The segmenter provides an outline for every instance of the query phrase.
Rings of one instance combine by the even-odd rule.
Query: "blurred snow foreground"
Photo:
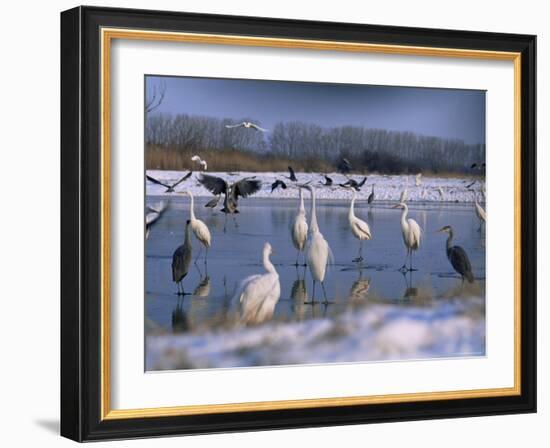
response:
[[[255,327],[241,327],[190,334],[176,335],[150,334],[146,339],[146,370],[197,369],[304,364],[426,359],[434,358],[485,355],[485,337],[484,300],[478,297],[466,299],[443,300],[434,307],[397,306],[378,304],[347,311],[335,317],[288,323],[274,322]]]

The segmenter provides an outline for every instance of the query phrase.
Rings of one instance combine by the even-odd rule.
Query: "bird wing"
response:
[[[191,157],[191,160],[195,162],[199,162],[199,163],[203,160],[197,155],[195,155]]]
[[[477,210],[480,217],[483,221],[486,221],[486,213],[484,209],[477,203],[475,205]]]
[[[174,188],[182,182],[186,180],[192,175],[192,171],[189,171],[188,173],[181,178],[175,183],[172,186],[172,188]]]
[[[227,182],[223,179],[219,177],[205,174],[201,174],[199,181],[202,185],[212,193],[218,195],[223,193],[227,193],[228,187]]]
[[[146,225],[149,226],[157,220],[160,216],[160,214],[156,212],[152,211],[154,212],[147,213],[145,219]]]
[[[235,128],[244,126],[246,124],[243,122],[238,124],[232,125],[225,125],[226,128]]]
[[[261,181],[259,180],[242,179],[232,185],[235,193],[235,197],[240,196],[244,198],[257,192],[261,189]]]
[[[256,130],[258,130],[264,132],[268,132],[268,130],[257,125],[253,123],[251,123],[250,126]]]
[[[167,202],[163,200],[162,200],[157,203],[153,204],[147,206],[148,209],[155,213],[160,214],[165,210],[167,206]]]
[[[449,254],[449,259],[453,267],[462,275],[473,278],[472,271],[472,267],[469,258],[467,254],[463,248],[459,246],[453,246]]]
[[[367,177],[365,176],[362,181],[358,183],[358,186],[361,187],[364,185],[367,179]]]
[[[153,183],[163,186],[167,188],[172,188],[171,186],[160,181],[148,175],[146,175],[147,180],[148,180]]]
[[[354,221],[354,225],[359,229],[361,233],[363,233],[367,235],[367,239],[371,239],[371,233],[370,228],[366,222],[360,219],[356,218]]]
[[[218,203],[220,199],[220,197],[221,196],[217,195],[205,204],[205,207],[212,208],[214,208]]]

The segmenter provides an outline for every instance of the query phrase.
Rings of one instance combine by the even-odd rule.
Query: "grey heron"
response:
[[[328,186],[332,186],[333,184],[333,179],[329,177],[325,174],[323,175],[325,179],[325,183],[321,185]]]
[[[290,166],[288,166],[289,175],[288,178],[290,180],[293,182],[297,182],[298,180],[292,167]]]
[[[374,188],[374,184],[373,184],[371,189],[371,193],[369,195],[367,199],[367,203],[371,205],[375,198]]]
[[[190,171],[174,183],[170,184],[165,183],[154,178],[148,175],[146,175],[147,180],[148,180],[153,183],[163,186],[166,188],[165,192],[169,193],[174,192],[175,187],[186,180],[192,175],[192,171]]]
[[[192,259],[192,245],[190,237],[190,232],[191,220],[187,220],[186,223],[184,243],[177,248],[173,254],[172,261],[172,280],[176,283],[178,288],[177,295],[185,295],[190,294],[185,292],[181,281],[185,278],[189,271],[190,264]]]
[[[446,253],[449,260],[455,271],[461,275],[463,284],[465,278],[470,283],[474,283],[474,277],[471,264],[466,251],[461,247],[453,244],[453,230],[451,226],[445,226],[437,232],[443,232],[448,234],[446,245]]]

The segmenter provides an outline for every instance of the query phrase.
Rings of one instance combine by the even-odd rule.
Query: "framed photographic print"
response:
[[[79,441],[531,412],[536,411],[536,347],[535,36],[86,7],[80,7],[61,13],[62,315],[61,433]]]

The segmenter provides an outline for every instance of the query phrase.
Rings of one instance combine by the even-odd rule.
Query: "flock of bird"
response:
[[[316,188],[308,183],[300,183],[293,169],[289,167],[288,179],[296,184],[299,194],[297,212],[291,224],[291,240],[296,250],[296,267],[302,257],[304,266],[309,270],[313,284],[311,300],[305,304],[315,304],[315,290],[318,282],[321,286],[325,306],[329,302],[325,287],[327,269],[333,257],[329,244],[322,233],[317,220]],[[266,241],[262,252],[264,273],[247,277],[238,286],[232,302],[241,309],[241,320],[246,323],[260,323],[270,318],[280,297],[280,285],[278,272],[269,257],[274,253],[270,243]],[[211,233],[206,224],[196,217],[194,210],[194,197],[189,189],[179,193],[189,198],[189,218],[186,222],[184,243],[175,250],[172,259],[172,280],[177,284],[177,295],[186,295],[182,282],[188,273],[192,259],[191,232],[200,243],[200,251],[194,262],[199,260],[201,252],[205,249],[204,263],[207,264],[208,252],[212,245]],[[255,176],[242,178],[232,183],[220,177],[202,173],[197,178],[198,182],[215,196],[204,206],[214,209],[224,195],[222,211],[225,216],[239,214],[238,203],[240,198],[245,198],[261,190],[262,184]],[[351,195],[348,217],[350,231],[359,243],[357,257],[352,260],[360,264],[363,260],[363,243],[372,239],[372,233],[367,222],[355,215],[356,194],[366,183],[366,177],[359,181],[347,176],[350,168],[349,161],[343,158],[338,167],[346,175],[347,181],[337,185],[349,191]],[[421,247],[423,232],[419,224],[412,218],[408,217],[407,192],[405,187],[398,202],[392,207],[401,210],[401,229],[406,255],[401,272],[417,270],[413,267],[413,253]],[[453,230],[451,226],[445,226],[438,231],[447,233],[446,254],[451,265],[464,281],[473,282],[474,278],[470,261],[466,252],[462,247],[453,244]],[[154,206],[149,206],[146,216],[147,236],[150,227],[160,216],[167,205],[162,201]],[[166,187],[166,192],[175,192],[175,187],[191,177],[191,171],[173,184],[162,182],[147,175],[147,180]],[[481,225],[486,219],[486,213],[475,197],[475,210]],[[303,191],[308,191],[310,196],[310,218],[308,223],[304,200]],[[203,171],[207,170],[207,163],[198,156],[193,156],[191,160],[199,165]],[[288,188],[284,181],[277,179],[271,186],[272,192],[277,188]],[[249,123],[243,122],[237,126],[263,131],[268,131]],[[324,174],[324,183],[320,182],[321,186],[334,186],[334,180]],[[375,197],[373,184],[367,203],[371,204]],[[421,173],[415,178],[417,186],[421,184]]]

